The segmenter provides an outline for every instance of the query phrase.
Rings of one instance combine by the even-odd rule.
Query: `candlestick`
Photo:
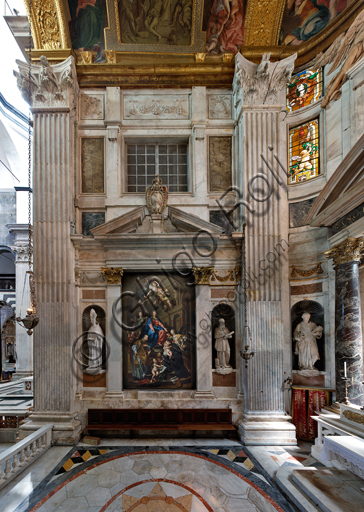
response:
[[[344,390],[345,395],[343,399],[339,402],[349,406],[351,403],[348,397],[348,383],[350,380],[350,379],[346,377],[342,377],[342,379],[344,382],[345,389]]]
[[[344,363],[344,376],[346,379],[347,375],[347,365],[345,361]]]

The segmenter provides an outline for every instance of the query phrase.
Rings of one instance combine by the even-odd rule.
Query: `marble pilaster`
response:
[[[348,385],[348,398],[352,404],[363,405],[363,392],[362,388],[363,374],[363,355],[359,275],[359,262],[364,249],[364,238],[355,238],[349,237],[341,243],[336,245],[330,250],[325,252],[326,258],[333,258],[335,266],[335,364],[336,386],[336,402],[343,402],[345,395],[344,378],[344,361],[347,365]]]
[[[27,224],[13,224],[8,226],[9,231],[15,234],[15,245],[11,247],[16,256],[15,262],[16,276],[16,317],[25,317],[27,308],[30,304],[30,294],[29,277],[26,273],[29,269],[28,244],[29,229]],[[16,322],[16,372],[12,380],[33,375],[33,335],[29,336],[26,330]]]
[[[28,64],[18,61],[19,72],[15,72],[18,85],[24,98],[31,104],[33,116],[33,197],[34,261],[34,271],[38,310],[40,321],[34,332],[34,408],[28,419],[20,428],[19,436],[23,437],[46,423],[53,423],[53,442],[61,444],[77,442],[81,432],[80,422],[76,417],[74,402],[76,382],[75,362],[72,356],[72,346],[76,336],[76,303],[74,277],[74,249],[70,240],[71,224],[75,221],[74,202],[74,144],[75,116],[77,112],[78,85],[74,60],[71,56],[65,61],[51,67],[45,57],[41,57],[41,65],[32,64],[32,85],[29,98],[28,75]]]
[[[196,326],[197,332],[196,345],[196,368],[197,370],[195,399],[205,399],[214,398],[212,391],[212,359],[211,336],[211,332],[207,329],[205,330],[200,327],[209,320],[209,314],[211,309],[210,298],[210,287],[206,284],[196,284]]]
[[[113,305],[120,296],[122,292],[121,277],[118,283],[111,283],[108,281],[106,294],[107,302],[106,310],[107,326],[107,331],[106,340],[108,344],[107,375],[107,391],[105,398],[123,399],[122,368],[122,335],[121,328],[114,319],[113,312]],[[121,320],[121,301],[118,302],[117,312],[120,312],[119,324]]]
[[[287,177],[277,161],[285,162],[286,155],[286,134],[282,113],[286,97],[286,84],[290,79],[294,66],[296,54],[275,63],[269,62],[269,55],[264,55],[260,65],[254,64],[238,54],[236,58],[236,68],[234,82],[235,114],[242,143],[239,147],[239,160],[241,164],[243,177],[239,200],[241,204],[236,213],[246,222],[246,260],[248,293],[247,298],[247,321],[251,330],[252,341],[243,339],[243,345],[248,344],[255,355],[249,362],[247,370],[243,365],[243,384],[245,404],[243,418],[239,423],[239,431],[245,444],[250,445],[296,444],[295,429],[285,411],[283,382],[291,373],[290,348],[288,269],[288,206],[286,189]]]

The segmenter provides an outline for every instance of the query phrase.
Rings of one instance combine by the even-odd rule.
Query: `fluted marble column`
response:
[[[335,267],[335,366],[336,388],[336,406],[344,400],[345,395],[344,380],[344,361],[347,365],[348,385],[348,397],[351,403],[363,406],[363,391],[361,382],[363,381],[363,354],[360,297],[359,272],[359,262],[364,249],[364,238],[355,238],[349,237],[341,243],[336,245],[330,250],[325,252],[326,257],[333,259]]]
[[[74,132],[78,101],[77,76],[73,57],[53,66],[49,65],[46,58],[41,56],[41,65],[32,64],[32,81],[30,98],[28,86],[28,65],[17,60],[20,72],[15,74],[23,96],[31,104],[33,116],[33,216],[34,242],[34,272],[38,306],[39,324],[34,331],[34,409],[29,418],[20,430],[20,438],[46,423],[53,423],[53,442],[58,443],[73,443],[79,438],[81,431],[80,421],[75,417],[74,404],[76,381],[75,361],[72,356],[72,346],[76,336],[76,311],[74,269],[74,251],[70,238],[71,222],[75,221],[74,204]]]
[[[282,112],[286,99],[286,85],[290,78],[294,67],[295,55],[274,63],[269,62],[269,55],[264,55],[260,65],[254,64],[238,54],[236,58],[236,68],[234,82],[234,94],[235,116],[238,122],[237,135],[239,158],[239,170],[243,174],[239,200],[242,202],[237,211],[246,223],[246,259],[248,292],[247,297],[247,321],[251,330],[252,340],[243,340],[242,345],[248,344],[255,355],[249,362],[247,370],[243,364],[244,415],[238,426],[242,440],[248,445],[296,444],[295,428],[285,410],[283,382],[291,373],[291,362],[288,260],[288,225],[287,176],[277,161],[286,162],[286,129]]]
[[[8,228],[10,232],[15,234],[15,245],[11,247],[16,256],[15,264],[16,272],[16,317],[20,317],[24,318],[26,311],[30,304],[30,292],[29,277],[26,273],[29,269],[28,244],[29,228],[27,224],[8,224]],[[16,372],[13,378],[15,380],[33,375],[33,335],[29,336],[26,329],[16,322]]]

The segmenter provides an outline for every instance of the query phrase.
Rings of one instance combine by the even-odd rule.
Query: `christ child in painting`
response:
[[[153,358],[152,363],[153,363],[152,366],[151,370],[152,374],[151,383],[154,383],[156,380],[160,375],[166,368],[162,363],[161,365],[157,358]]]

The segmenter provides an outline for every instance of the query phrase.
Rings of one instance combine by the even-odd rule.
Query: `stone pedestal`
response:
[[[10,232],[15,234],[15,244],[12,249],[16,256],[15,264],[16,270],[16,317],[24,318],[26,314],[26,310],[30,305],[30,296],[29,275],[26,273],[29,269],[28,246],[28,224],[9,224],[8,228]],[[16,372],[11,380],[16,380],[33,375],[33,335],[29,336],[26,329],[16,322]]]
[[[71,223],[75,222],[74,199],[74,153],[74,124],[78,101],[77,77],[73,56],[64,61],[51,67],[43,57],[41,65],[32,64],[32,90],[30,99],[28,95],[28,65],[17,60],[20,72],[15,74],[24,98],[31,104],[33,116],[33,184],[34,273],[38,307],[39,323],[34,332],[34,408],[28,419],[20,428],[19,436],[23,437],[47,423],[53,423],[53,441],[59,444],[77,442],[81,433],[80,423],[75,417],[74,404],[76,377],[75,362],[72,356],[72,345],[76,338],[76,304],[74,278],[74,250],[70,238]]]
[[[359,262],[364,249],[364,238],[349,238],[325,252],[326,258],[333,258],[335,266],[335,358],[336,392],[336,409],[339,403],[343,403],[345,397],[344,372],[344,363],[347,363],[348,387],[348,399],[352,404],[363,405],[363,387],[361,383],[363,379],[363,355],[360,298],[359,271]]]
[[[247,306],[247,321],[251,331],[252,340],[243,340],[242,345],[249,345],[255,356],[249,361],[248,368],[243,368],[243,385],[245,401],[243,420],[239,422],[239,430],[244,444],[296,444],[295,427],[289,422],[291,418],[286,414],[283,382],[291,373],[290,349],[288,254],[288,207],[286,187],[287,177],[278,161],[286,162],[286,131],[282,112],[286,99],[286,84],[291,78],[296,54],[272,64],[265,54],[260,65],[254,64],[238,54],[236,58],[236,69],[234,84],[235,117],[238,121],[239,167],[243,173],[237,214],[246,225]]]

